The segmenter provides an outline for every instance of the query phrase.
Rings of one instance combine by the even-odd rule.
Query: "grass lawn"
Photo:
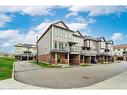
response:
[[[7,78],[11,78],[12,76],[13,64],[14,60],[15,59],[11,58],[0,57],[0,80],[7,79]]]
[[[30,63],[36,64],[40,66],[44,68],[60,68],[61,66],[56,65],[52,65],[48,63],[44,62],[38,62],[38,64],[37,63],[36,61],[30,61]]]
[[[93,66],[90,64],[81,64],[83,65],[79,65],[82,66],[86,67],[89,66]]]

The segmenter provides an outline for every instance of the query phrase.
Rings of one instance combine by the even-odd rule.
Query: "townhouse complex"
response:
[[[127,61],[127,44],[122,44],[118,45],[114,45],[113,47],[114,51],[115,60],[118,60]]]
[[[36,55],[36,45],[28,44],[24,44],[18,43],[20,44],[15,45],[15,59],[18,60],[34,60]]]
[[[78,31],[74,31],[69,29],[69,28],[63,21],[59,21],[59,22],[54,23],[50,25],[40,38],[39,38],[37,42],[38,44],[38,57],[39,61],[43,61],[52,63],[53,64],[70,64],[68,65],[74,64],[87,63],[104,62],[109,62],[113,61],[113,44],[114,44],[112,40],[108,40],[108,41],[103,37],[94,38],[89,36],[85,36],[83,35]]]

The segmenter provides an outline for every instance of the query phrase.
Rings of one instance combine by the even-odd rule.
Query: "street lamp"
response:
[[[38,35],[37,37],[36,46],[37,50],[36,59],[38,65]]]

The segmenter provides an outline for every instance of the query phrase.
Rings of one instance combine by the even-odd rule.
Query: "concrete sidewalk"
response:
[[[0,89],[39,89],[40,87],[33,86],[25,84],[18,82],[12,78],[11,79],[7,79],[3,80],[0,81]]]
[[[127,71],[125,72],[124,72],[107,80],[101,82],[91,86],[87,87],[83,87],[82,89],[127,89]]]

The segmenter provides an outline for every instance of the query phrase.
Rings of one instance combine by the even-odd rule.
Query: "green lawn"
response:
[[[0,80],[7,79],[7,78],[11,78],[12,76],[13,64],[14,60],[15,59],[11,58],[0,57]]]
[[[81,64],[83,65],[79,65],[82,66],[86,67],[89,66],[93,66],[90,64]]]
[[[36,61],[30,61],[30,63],[36,64],[40,66],[44,68],[60,68],[61,66],[56,65],[52,65],[48,63],[44,62],[38,62],[38,64],[37,63]]]

